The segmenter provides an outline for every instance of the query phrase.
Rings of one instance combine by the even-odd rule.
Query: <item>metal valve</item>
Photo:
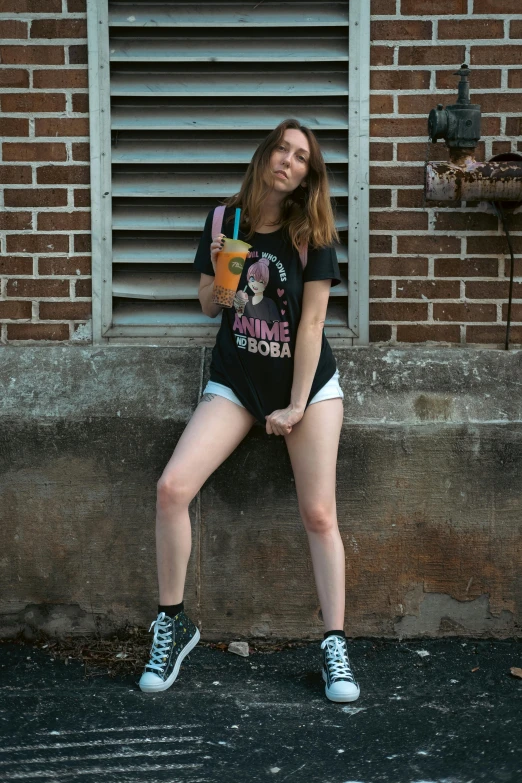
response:
[[[458,98],[456,104],[448,105],[445,110],[442,104],[438,104],[437,108],[431,110],[428,120],[428,132],[432,142],[443,138],[449,148],[457,148],[474,149],[480,138],[480,127],[481,117],[480,106],[470,102],[468,77],[471,71],[466,64],[462,64],[461,69],[453,74],[461,77],[458,86]]]

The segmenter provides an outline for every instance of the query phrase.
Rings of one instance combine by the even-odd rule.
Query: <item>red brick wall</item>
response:
[[[0,342],[18,344],[35,341],[66,342],[74,339],[74,332],[91,317],[90,191],[86,9],[85,0],[0,0],[0,36],[2,40],[0,75],[2,158],[0,172],[4,207],[0,214]]]
[[[454,103],[458,79],[451,74],[464,62],[470,62],[472,99],[483,107],[482,138],[476,156],[483,161],[502,151],[522,151],[522,0],[372,0],[371,146],[370,335],[372,342],[502,343],[504,339],[509,269],[506,240],[493,217],[470,208],[422,206],[423,170],[426,148],[428,111],[439,103]],[[88,105],[85,0],[0,0],[0,36],[3,40],[0,70],[2,155],[0,170],[5,206],[0,215],[0,343],[18,343],[37,341],[64,342],[86,339],[75,332],[91,318]],[[522,281],[516,279],[511,342],[522,343]],[[512,219],[517,260],[515,273],[522,276],[522,214]],[[429,159],[447,159],[446,147],[440,142],[429,149]]]
[[[423,207],[423,175],[427,144],[427,115],[438,103],[449,104],[456,102],[458,77],[452,75],[465,61],[473,69],[470,78],[472,102],[482,105],[482,137],[476,152],[477,160],[487,160],[499,152],[522,152],[522,0],[372,0],[371,104],[370,341],[502,344],[505,336],[510,263],[507,241],[495,215],[460,206],[437,207],[429,203]],[[522,343],[522,281],[515,279],[512,315],[511,343]],[[515,274],[522,276],[522,213],[511,218],[516,259]],[[429,146],[429,160],[449,160],[445,144],[441,141]]]

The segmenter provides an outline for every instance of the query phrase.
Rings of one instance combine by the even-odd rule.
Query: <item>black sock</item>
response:
[[[179,612],[184,611],[184,606],[183,601],[181,603],[174,605],[158,605],[158,614],[163,611],[169,618],[174,618]]]
[[[343,637],[341,638],[346,638],[344,630],[332,630],[325,633],[324,634],[324,639],[332,635],[337,635]]]

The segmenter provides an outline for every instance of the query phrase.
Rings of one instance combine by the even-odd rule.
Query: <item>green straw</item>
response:
[[[235,220],[233,232],[233,239],[237,241],[239,228],[240,215],[241,211],[240,208],[236,208],[235,213]]]

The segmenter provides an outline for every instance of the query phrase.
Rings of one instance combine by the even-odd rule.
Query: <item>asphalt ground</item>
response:
[[[142,666],[116,672],[105,664],[87,665],[85,656],[80,660],[66,658],[58,650],[35,643],[3,642],[0,646],[0,781],[137,783],[182,783],[282,781],[314,783],[508,783],[522,782],[522,680],[511,673],[511,667],[522,667],[522,640],[475,640],[456,638],[402,640],[362,639],[348,640],[353,671],[361,687],[361,697],[352,704],[336,704],[325,698],[321,669],[320,641],[252,653],[246,658],[228,652],[225,645],[198,645],[183,662],[178,679],[168,691],[150,696],[137,687]],[[111,659],[122,661],[113,645]]]

